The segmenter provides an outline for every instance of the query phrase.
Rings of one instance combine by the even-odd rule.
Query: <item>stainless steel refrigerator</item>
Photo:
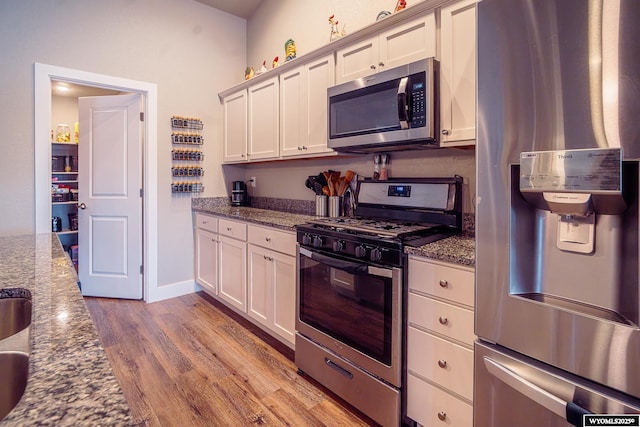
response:
[[[640,155],[640,0],[483,0],[478,3],[478,95],[476,254],[476,297],[474,407],[474,427],[526,427],[583,425],[583,414],[640,414],[640,309],[638,159]]]

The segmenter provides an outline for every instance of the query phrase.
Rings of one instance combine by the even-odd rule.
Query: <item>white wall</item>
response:
[[[69,0],[61,1],[39,0],[1,0],[0,5],[0,50],[4,53],[0,73],[0,126],[2,133],[0,163],[0,200],[2,204],[3,219],[0,223],[0,236],[34,232],[34,109],[33,66],[35,62],[157,84],[158,90],[158,266],[158,286],[193,280],[192,224],[189,196],[172,196],[170,192],[170,117],[174,114],[199,117],[205,122],[206,196],[224,195],[226,190],[219,165],[222,154],[219,142],[221,117],[217,93],[237,82],[237,74],[243,73],[246,56],[246,21],[190,0]]]
[[[282,62],[285,57],[284,42],[291,38],[295,41],[298,55],[308,53],[324,45],[329,42],[330,28],[328,18],[333,14],[338,22],[338,26],[341,31],[345,25],[345,32],[349,34],[375,22],[378,13],[383,10],[393,11],[396,1],[392,0],[280,0],[263,0],[259,8],[248,21],[247,34],[247,64],[258,69],[265,59],[269,68],[273,58],[278,55]],[[415,0],[407,3],[414,4],[420,2]]]
[[[271,59],[276,54],[283,56],[285,41],[289,38],[295,39],[299,55],[312,51],[328,43],[329,32],[328,17],[333,13],[340,22],[339,27],[345,22],[348,34],[373,23],[381,10],[393,10],[396,0],[354,0],[350,1],[334,0],[317,1],[313,0],[263,0],[260,7],[247,23],[248,62],[252,64],[261,63],[263,58]],[[233,179],[249,179],[252,175],[257,178],[258,186],[249,189],[253,196],[290,198],[304,200],[313,200],[314,194],[303,185],[306,177],[328,169],[340,170],[343,174],[348,168],[362,176],[371,177],[373,170],[372,154],[347,157],[271,162],[238,166],[223,166],[228,183]],[[475,150],[451,149],[435,150],[419,150],[391,153],[392,161],[390,169],[392,177],[423,177],[460,175],[466,178],[465,193],[465,212],[475,212],[471,201],[475,194]],[[420,2],[409,1],[409,7]]]

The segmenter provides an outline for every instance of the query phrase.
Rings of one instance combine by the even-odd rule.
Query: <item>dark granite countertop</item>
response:
[[[288,230],[294,231],[296,225],[306,222],[314,216],[297,213],[291,213],[278,210],[248,207],[238,207],[230,206],[225,198],[193,198],[192,203],[192,211],[210,214],[222,217]],[[455,236],[428,244],[418,248],[405,247],[405,253],[421,256],[436,260],[473,267],[475,266],[475,239],[473,234],[466,233],[461,235]]]
[[[467,234],[462,234],[434,242],[417,248],[409,247],[405,247],[405,253],[419,256],[445,262],[467,266],[471,267],[475,267],[475,239],[473,235]]]
[[[31,350],[27,388],[19,404],[0,422],[0,426],[82,426],[86,425],[117,426],[134,425],[129,408],[100,342],[96,330],[77,285],[77,280],[70,261],[54,234],[46,234],[0,237],[0,289],[20,287],[31,291],[33,308],[31,331]]]

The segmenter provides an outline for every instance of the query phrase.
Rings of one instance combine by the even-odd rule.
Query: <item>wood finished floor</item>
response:
[[[149,304],[139,301],[90,298],[85,299],[103,345],[137,423],[142,426],[249,426],[254,425],[279,426],[368,426],[374,423],[309,378],[298,375],[293,359],[293,351],[202,292]]]

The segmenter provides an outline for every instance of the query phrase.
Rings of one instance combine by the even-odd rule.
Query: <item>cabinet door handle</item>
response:
[[[446,129],[444,129],[441,131],[442,135],[449,135],[450,133],[450,131]]]
[[[446,368],[447,364],[446,360],[442,359],[438,360],[438,366],[443,369]]]
[[[439,420],[441,421],[445,421],[447,416],[446,417],[446,412],[442,411],[439,411],[437,415]]]
[[[449,287],[448,286],[448,281],[444,280],[440,280],[439,283],[440,287],[445,288]]]
[[[265,237],[266,242],[271,242],[271,238],[269,237]]]
[[[226,227],[227,231],[231,231],[232,229],[232,227],[227,227],[227,229]]]
[[[375,68],[377,67],[373,64],[369,67],[373,70],[377,69]]]
[[[384,67],[385,64],[381,61],[377,64],[379,65],[377,66]]]
[[[447,325],[448,323],[448,319],[445,317],[440,316],[438,320],[441,325]]]

